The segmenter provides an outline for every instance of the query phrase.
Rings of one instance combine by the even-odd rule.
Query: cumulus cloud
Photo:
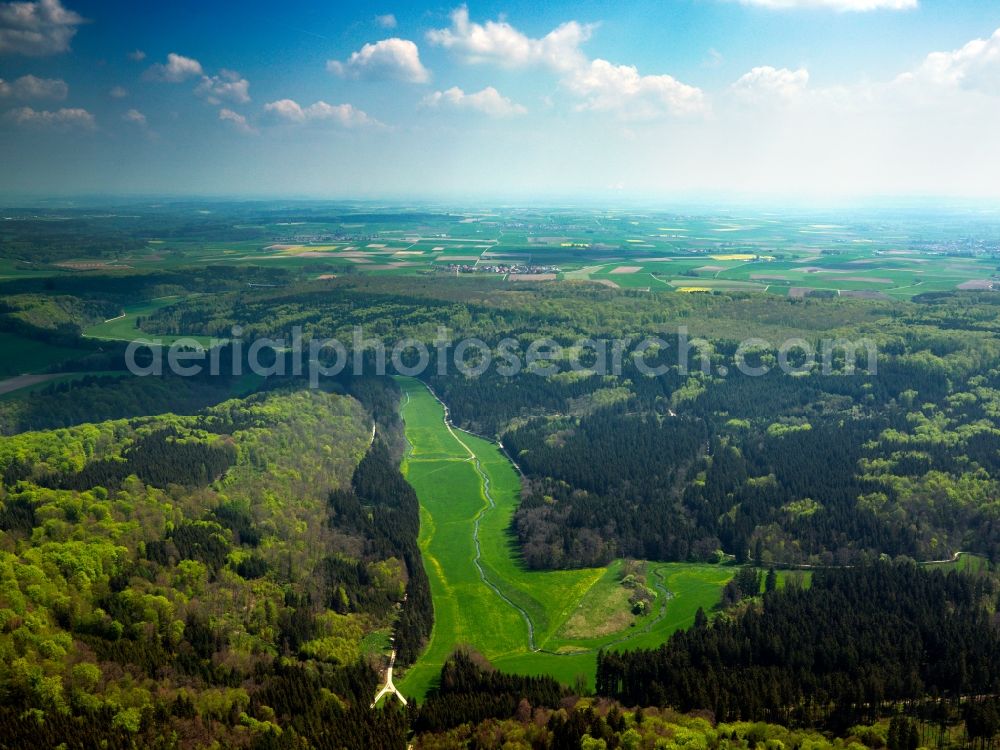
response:
[[[579,46],[591,37],[594,25],[570,21],[562,24],[542,38],[531,38],[504,20],[491,21],[481,24],[470,21],[468,8],[464,5],[451,12],[451,24],[449,28],[430,30],[426,37],[431,43],[458,53],[469,63],[491,63],[510,68],[543,65],[557,71],[567,71],[581,66],[585,61]]]
[[[836,85],[816,84],[805,69],[760,66],[746,72],[713,101],[714,117],[697,122],[700,132],[688,136],[699,145],[689,145],[677,155],[701,152],[721,179],[754,190],[784,193],[941,192],[996,195],[996,179],[988,166],[1000,162],[1000,143],[992,132],[1000,118],[1000,32],[918,58],[909,70],[877,80],[866,78]],[[687,171],[691,179],[699,180],[693,160]]]
[[[144,50],[136,49],[129,53],[128,54],[128,58],[136,62],[140,62],[144,60],[147,56]]]
[[[564,88],[580,99],[577,110],[614,111],[628,117],[652,117],[667,113],[679,115],[699,112],[706,108],[705,96],[700,89],[683,83],[669,75],[642,75],[635,66],[615,64],[603,59],[589,59],[579,47],[592,36],[595,25],[569,21],[560,25],[541,38],[531,38],[503,19],[478,23],[470,20],[467,7],[461,6],[451,13],[451,27],[429,31],[427,37],[431,43],[453,51],[470,64],[493,64],[506,68],[545,68],[557,74]]]
[[[9,111],[5,116],[5,120],[24,127],[51,128],[60,128],[65,129],[76,128],[88,130],[92,130],[97,126],[94,116],[85,109],[77,108],[64,108],[53,111],[36,110],[30,107],[23,107]]]
[[[283,99],[265,104],[265,111],[286,122],[296,123],[319,122],[331,122],[347,128],[374,126],[381,126],[379,122],[362,111],[347,103],[335,105],[331,105],[323,101],[318,101],[304,108],[292,99]]]
[[[211,104],[218,105],[225,101],[237,104],[245,104],[251,101],[248,91],[250,83],[238,73],[234,71],[223,69],[218,75],[210,76],[204,76],[195,90],[196,94]]]
[[[684,84],[669,75],[641,75],[635,66],[613,64],[603,59],[595,59],[587,66],[573,72],[566,81],[567,87],[585,100],[577,108],[595,110],[620,110],[632,116],[643,117],[652,117],[664,111],[678,115],[691,114],[704,110],[706,104],[703,92],[698,88]]]
[[[414,42],[394,37],[373,43],[367,43],[360,50],[353,52],[346,62],[331,60],[327,62],[327,69],[339,76],[370,79],[392,79],[415,83],[423,83],[430,79],[429,73],[420,61],[418,47]]]
[[[174,53],[169,53],[166,63],[153,65],[145,72],[145,77],[150,80],[174,83],[182,82],[190,78],[205,75],[202,66],[198,60]]]
[[[245,116],[227,108],[219,109],[218,118],[221,121],[230,123],[235,129],[246,134],[254,134],[258,131],[250,124]]]
[[[124,98],[128,96],[128,91],[123,87],[119,85],[111,88],[108,93],[109,96],[116,99],[120,99]]]
[[[1000,101],[1000,28],[988,38],[975,39],[954,50],[932,52],[915,68],[883,81],[861,81],[853,84],[813,87],[809,85],[809,71],[803,68],[796,70],[766,66],[755,67],[732,84],[730,90],[735,101],[762,104],[781,102],[812,113],[823,112],[826,117],[868,117],[875,121],[912,122],[918,118],[936,117],[948,113],[956,120],[972,116],[984,107],[996,107]]]
[[[145,114],[134,108],[128,110],[122,117],[123,120],[129,123],[134,124],[140,127],[146,127],[148,123]]]
[[[122,115],[122,120],[130,125],[150,140],[156,140],[159,136],[150,126],[146,115],[133,107]]]
[[[737,96],[746,101],[772,100],[788,101],[798,96],[806,89],[809,79],[809,71],[802,67],[794,71],[786,68],[777,69],[771,66],[759,66],[752,69],[733,83],[732,89]]]
[[[64,80],[58,79],[45,79],[30,75],[25,75],[11,83],[6,82],[0,79],[0,97],[12,97],[22,99],[44,99],[63,100],[68,96],[68,87]]]
[[[989,39],[976,39],[953,51],[931,53],[916,70],[905,73],[897,78],[898,83],[916,82],[940,86],[976,90],[991,94],[1000,94],[1000,29],[997,29]]]
[[[80,15],[62,6],[60,0],[37,0],[37,2],[12,2],[0,3],[0,53],[33,56],[43,56],[69,51],[71,41],[83,19]]]
[[[398,25],[397,20],[394,14],[389,13],[389,14],[376,15],[375,20],[376,24],[382,28],[389,29],[394,29]]]
[[[331,105],[319,100],[305,110],[307,119],[322,121],[332,121],[346,127],[370,126],[380,124],[364,112],[347,103],[335,105]]]
[[[774,9],[828,9],[843,12],[863,12],[879,10],[905,10],[917,8],[919,4],[918,0],[740,0],[741,4]]]
[[[271,113],[280,119],[292,122],[303,122],[307,119],[304,109],[295,101],[291,99],[283,99],[265,104],[265,111]]]
[[[153,65],[147,69],[144,77],[148,80],[176,83],[180,83],[196,77],[201,79],[193,92],[210,104],[218,106],[226,102],[234,104],[248,104],[251,100],[249,93],[249,81],[233,70],[221,69],[217,75],[208,75],[198,60],[174,53],[169,53],[166,63]]]
[[[524,113],[528,111],[521,105],[513,102],[499,93],[495,88],[490,86],[474,93],[465,93],[460,87],[453,87],[443,91],[438,91],[426,97],[423,101],[424,105],[431,107],[445,106],[457,109],[471,110],[485,114],[491,117],[507,117]]]

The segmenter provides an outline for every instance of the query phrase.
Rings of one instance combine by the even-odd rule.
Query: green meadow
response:
[[[88,353],[87,350],[57,345],[7,332],[0,332],[0,378],[6,378],[27,373],[43,372],[64,361],[84,356]]]
[[[933,569],[941,570],[947,572],[955,571],[964,572],[979,572],[991,570],[991,565],[989,559],[980,555],[966,553],[962,553],[955,560],[943,562],[935,562],[925,563],[924,566]]]
[[[137,318],[149,315],[170,304],[178,301],[177,297],[167,297],[136,305],[132,305],[124,309],[121,315],[90,327],[83,334],[88,337],[104,339],[129,341],[143,337],[143,333],[138,328],[136,324]]]
[[[720,566],[658,563],[647,566],[648,584],[658,592],[648,615],[632,616],[620,585],[621,561],[606,568],[557,571],[528,571],[521,563],[508,529],[520,496],[520,480],[514,468],[495,444],[447,426],[442,406],[419,380],[400,378],[404,394],[402,413],[410,448],[401,468],[421,502],[421,527],[419,540],[435,606],[435,621],[430,640],[421,658],[397,682],[404,695],[422,697],[438,676],[442,664],[457,645],[469,645],[482,653],[498,668],[525,674],[549,674],[568,684],[580,679],[593,685],[598,648],[652,647],[662,643],[673,630],[690,625],[699,606],[708,610],[719,601],[720,589],[732,576],[732,569]]]
[[[213,339],[207,336],[150,336],[138,328],[136,324],[137,318],[148,316],[162,308],[181,301],[181,297],[172,296],[155,299],[141,304],[127,306],[123,311],[121,315],[98,324],[91,326],[84,331],[84,336],[88,338],[122,341],[131,341],[139,339],[154,339],[159,340],[168,345],[178,339],[192,339],[206,347],[211,346]]]

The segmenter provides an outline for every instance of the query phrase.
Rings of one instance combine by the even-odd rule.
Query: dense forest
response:
[[[532,568],[603,565],[620,556],[644,559],[708,559],[719,547],[719,541],[709,532],[699,532],[676,507],[675,495],[703,449],[707,436],[703,422],[652,415],[628,415],[609,407],[575,420],[537,420],[503,437],[524,471],[532,478],[515,520],[524,560]],[[630,508],[630,513],[622,514],[623,505]]]
[[[895,713],[901,703],[917,713],[924,710],[960,711],[962,698],[995,695],[1000,689],[1000,629],[998,625],[998,593],[995,581],[988,577],[926,570],[913,564],[885,564],[814,572],[811,587],[788,586],[765,593],[761,603],[710,623],[702,615],[691,630],[678,632],[658,650],[600,654],[598,663],[597,692],[631,705],[668,705],[684,711],[707,708],[720,721],[768,721],[788,725],[844,728]]]
[[[569,691],[549,676],[522,676],[498,672],[481,655],[459,648],[444,665],[437,685],[420,708],[413,728],[418,732],[436,732],[463,724],[479,722],[491,718],[503,719],[513,717],[526,703],[530,706],[558,707],[561,701],[570,695]]]
[[[244,383],[234,378],[216,377],[128,377],[122,372],[108,375],[86,375],[69,382],[58,382],[24,394],[17,398],[0,401],[0,434],[13,435],[22,432],[62,428],[89,422],[96,422],[141,416],[150,416],[170,412],[176,414],[191,415],[209,406],[217,404],[252,388],[254,383]]]
[[[882,748],[908,750],[934,742],[986,741],[997,729],[997,592],[993,578],[925,571],[906,562],[949,559],[961,549],[1000,559],[1000,309],[991,296],[975,293],[928,295],[911,303],[705,295],[647,295],[572,285],[502,291],[489,283],[365,277],[306,283],[258,268],[223,274],[204,266],[199,271],[61,276],[51,288],[32,278],[6,286],[0,330],[80,346],[81,358],[59,367],[93,373],[0,400],[0,746],[139,747],[366,748],[628,748],[689,745],[699,748]],[[652,651],[601,654],[597,698],[576,696],[551,680],[501,674],[473,654],[456,653],[422,706],[369,710],[392,639],[401,669],[416,658],[431,629],[433,609],[417,542],[419,511],[416,495],[397,469],[404,444],[398,412],[400,393],[388,378],[339,376],[309,390],[304,377],[121,378],[121,347],[79,339],[80,330],[137,298],[206,290],[165,305],[139,321],[139,333],[225,335],[237,324],[253,335],[349,336],[354,325],[389,341],[410,334],[432,343],[440,325],[498,348],[505,338],[526,346],[540,334],[571,348],[578,337],[625,340],[620,372],[605,373],[585,354],[582,371],[466,377],[433,358],[425,378],[445,401],[456,424],[497,439],[524,473],[522,502],[510,528],[526,566],[540,568],[602,565],[616,558],[752,562],[761,567],[815,566],[811,588],[780,587],[745,572],[726,590],[725,609]],[[719,374],[746,336],[871,339],[878,345],[877,371],[837,354],[833,373]],[[677,324],[708,340],[708,373],[678,361]],[[654,333],[667,343],[646,358],[666,371],[651,379],[639,371],[637,342]],[[775,364],[775,345],[751,353],[753,363]]]
[[[680,376],[677,363],[663,354],[660,361],[671,369],[661,377],[645,378],[627,361],[619,378],[596,375],[504,378],[491,373],[475,379],[433,377],[458,422],[474,429],[495,429],[528,478],[525,497],[514,523],[527,563],[534,567],[569,567],[604,563],[619,555],[678,560],[713,560],[720,550],[741,562],[839,564],[874,558],[883,553],[923,559],[946,559],[959,550],[973,550],[996,559],[1000,546],[996,475],[1000,470],[996,369],[978,370],[981,352],[883,352],[875,373],[862,369],[794,378],[776,370],[764,376]],[[717,357],[729,344],[716,342]]]
[[[418,734],[413,741],[413,750],[461,750],[468,747],[486,750],[641,750],[647,748],[725,748],[729,750],[754,750],[758,748],[810,748],[814,750],[863,750],[867,748],[891,750],[915,750],[919,747],[931,747],[938,737],[974,747],[987,747],[984,734],[954,731],[946,736],[930,724],[901,716],[871,725],[856,725],[837,735],[806,729],[795,729],[763,722],[714,722],[703,711],[684,714],[668,709],[653,707],[624,707],[616,702],[603,699],[590,700],[571,697],[554,707],[532,705],[528,700],[522,700],[513,716],[464,723],[450,730]],[[997,705],[985,702],[975,706],[975,714],[996,715]]]
[[[215,742],[238,747],[403,747],[408,724],[405,713],[369,710],[384,661],[379,644],[394,634],[401,664],[411,660],[429,633],[433,612],[416,541],[419,508],[414,494],[398,472],[398,418],[392,411],[400,396],[389,381],[348,382],[356,397],[276,386],[244,399],[225,401],[189,417],[161,414],[0,438],[0,694],[3,746],[195,747]],[[370,446],[373,415],[378,424],[374,444]]]
[[[995,558],[1000,554],[1000,513],[991,499],[1000,493],[1000,347],[996,342],[997,300],[981,293],[934,294],[906,303],[779,299],[735,294],[703,297],[649,296],[572,286],[505,293],[476,280],[443,285],[428,280],[368,279],[346,279],[332,287],[310,284],[199,297],[163,308],[142,323],[147,332],[216,334],[238,323],[250,334],[285,335],[299,325],[307,336],[336,336],[350,346],[354,326],[389,343],[407,334],[426,341],[432,353],[425,377],[448,404],[455,422],[477,433],[500,437],[527,476],[525,499],[513,526],[528,565],[543,568],[603,564],[619,554],[670,560],[712,560],[723,554],[767,564],[843,564],[875,559],[883,553],[923,560],[946,559],[963,549]],[[478,336],[498,354],[503,340],[516,342],[522,357],[533,338],[546,335],[565,347],[554,375],[528,371],[506,378],[493,368],[478,377],[465,377],[432,346],[441,326],[455,338]],[[864,350],[830,349],[830,369],[822,369],[822,357],[793,376],[776,369],[778,341],[798,336],[821,350],[825,339],[869,340],[878,352],[870,362]],[[569,358],[581,336],[611,348],[611,337],[624,342],[620,371],[602,371],[594,352],[585,350],[572,370]],[[749,352],[747,364],[771,367],[765,377],[747,376],[731,368],[741,336],[753,334],[776,342]],[[643,353],[647,365],[664,367],[658,377],[647,377],[639,368],[637,343],[655,333],[666,345]],[[681,362],[678,324],[706,341]]]
[[[460,649],[443,665],[439,685],[412,716],[414,735],[412,747],[427,750],[487,749],[494,750],[639,750],[643,748],[729,748],[733,750],[791,747],[830,749],[916,750],[920,747],[990,747],[1000,726],[1000,699],[982,694],[960,702],[934,692],[917,700],[888,701],[832,714],[820,695],[809,701],[813,708],[810,722],[786,709],[786,721],[718,716],[711,708],[680,712],[668,703],[636,704],[601,696],[576,696],[548,678],[512,675],[498,672],[478,654]],[[829,641],[812,648],[830,657],[838,646],[844,659],[855,658],[849,643]],[[685,665],[684,686],[697,690],[699,669],[709,669],[709,664],[694,662]],[[974,596],[982,583],[968,577],[953,583],[952,590],[970,589]],[[714,627],[702,621],[684,635],[689,642]],[[623,655],[641,670],[645,653]],[[758,699],[744,714],[760,712],[762,702]],[[636,686],[649,673],[635,674]],[[847,690],[852,686],[845,681],[839,686]]]

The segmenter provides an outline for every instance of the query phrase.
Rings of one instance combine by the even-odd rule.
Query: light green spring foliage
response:
[[[623,711],[623,728],[610,730],[622,750],[785,750],[792,748],[811,750],[862,750],[867,747],[880,748],[886,745],[886,729],[885,724],[853,727],[848,736],[832,738],[812,730],[794,730],[775,724],[743,722],[715,725],[701,716],[680,714],[667,709],[646,708],[639,714],[633,711]],[[476,725],[464,725],[445,732],[418,735],[413,745],[414,750],[456,750],[472,745],[483,750],[529,750],[534,747],[547,747],[553,735],[547,724],[555,713],[567,717],[571,711],[584,711],[591,706],[597,715],[607,719],[612,708],[606,703],[592,704],[584,699],[571,709],[535,709],[529,720],[488,720]],[[606,750],[610,743],[605,739],[585,734],[580,743],[581,750]]]
[[[184,439],[212,442],[226,439],[235,445],[237,462],[222,479],[205,488],[153,487],[131,476],[116,491],[98,487],[85,491],[50,489],[26,480],[0,492],[0,509],[27,502],[35,509],[35,529],[0,532],[0,693],[22,695],[40,711],[65,713],[111,706],[116,726],[135,732],[153,696],[189,694],[201,715],[225,717],[250,705],[243,689],[200,689],[182,674],[169,673],[165,681],[104,661],[79,638],[92,631],[113,642],[118,637],[161,641],[168,650],[181,643],[190,612],[204,617],[225,638],[219,660],[246,668],[262,657],[278,655],[278,617],[285,605],[285,592],[302,592],[321,556],[349,542],[333,540],[327,522],[326,500],[330,489],[347,484],[369,441],[370,419],[354,399],[315,391],[297,391],[226,402],[195,417],[164,416],[111,422],[0,438],[0,472],[17,459],[33,465],[31,477],[39,479],[47,473],[76,472],[92,459],[117,456],[138,437],[169,426],[180,429]],[[229,529],[209,523],[230,551],[229,563],[214,571],[200,560],[184,559],[173,567],[152,564],[145,556],[145,548],[185,522],[197,522],[224,502],[248,508],[263,539],[254,552],[270,564],[267,576],[245,581],[233,568],[250,553],[236,543]],[[343,663],[356,660],[363,635],[383,625],[364,615],[334,615],[320,616],[321,636],[302,648],[301,657]],[[376,562],[373,577],[382,585],[401,593],[404,583],[399,560]],[[112,580],[125,574],[128,586],[114,597],[116,612],[110,613],[102,605],[113,591]],[[231,435],[210,432],[237,425]]]

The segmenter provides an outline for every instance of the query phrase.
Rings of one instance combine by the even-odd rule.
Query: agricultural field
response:
[[[472,645],[500,669],[526,674],[551,674],[567,684],[579,679],[593,685],[598,648],[657,646],[674,630],[691,624],[699,606],[709,610],[719,602],[721,588],[733,575],[732,567],[663,563],[647,565],[648,583],[656,595],[646,615],[634,616],[621,592],[621,560],[606,568],[536,572],[523,568],[507,529],[520,497],[520,482],[514,468],[495,444],[446,426],[443,407],[419,380],[400,379],[405,395],[402,410],[410,449],[403,465],[404,474],[416,491],[421,503],[420,543],[435,605],[435,622],[430,641],[420,660],[404,674],[398,685],[405,695],[424,696],[445,660],[458,644]]]
[[[229,213],[178,213],[189,222],[179,229],[159,216],[160,233],[153,229],[134,236],[132,249],[28,263],[19,257],[0,258],[1,280],[149,271],[252,265],[288,271],[303,278],[324,279],[355,275],[490,275],[507,284],[583,281],[634,291],[693,293],[756,292],[797,298],[817,294],[877,299],[907,299],[925,292],[992,289],[997,280],[1000,222],[994,214],[952,208],[923,211],[877,211],[777,215],[756,211],[601,210],[580,208],[540,210],[513,208],[458,211],[414,206],[389,210],[358,204],[305,204],[281,210],[229,209]],[[118,338],[125,332],[116,326],[92,334]],[[220,233],[218,221],[233,222],[227,231]]]

